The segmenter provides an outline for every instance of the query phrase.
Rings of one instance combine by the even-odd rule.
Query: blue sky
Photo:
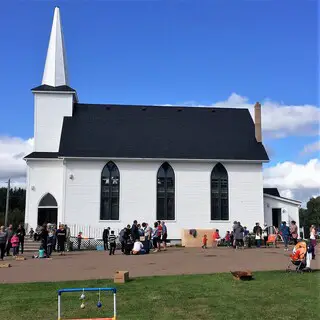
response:
[[[54,6],[60,6],[66,46],[70,81],[70,85],[77,90],[81,102],[148,104],[187,104],[211,105],[219,101],[226,101],[233,92],[249,99],[248,103],[270,99],[274,106],[318,106],[318,16],[317,1],[307,0],[265,0],[247,1],[241,0],[151,1],[6,1],[1,5],[0,20],[0,35],[2,46],[0,53],[1,73],[1,117],[0,136],[11,136],[26,139],[33,136],[33,99],[30,89],[40,84],[42,76],[53,15]],[[286,120],[286,109],[282,109],[282,121],[290,132],[283,138],[266,135],[265,142],[272,158],[271,166],[287,160],[302,164],[315,157],[314,152],[300,153],[305,146],[318,140],[317,133],[306,133],[306,127],[313,125],[312,121],[290,129],[291,117]],[[320,131],[315,125],[313,132]]]

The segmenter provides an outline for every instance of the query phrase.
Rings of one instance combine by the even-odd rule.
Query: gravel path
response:
[[[11,263],[12,268],[0,268],[0,283],[42,282],[53,281],[83,280],[90,279],[105,279],[112,278],[116,270],[124,270],[129,271],[131,277],[135,277],[159,275],[200,274],[206,274],[218,272],[226,272],[238,270],[250,270],[254,271],[271,270],[285,270],[289,262],[289,252],[284,252],[283,248],[276,249],[272,248],[248,249],[235,251],[229,248],[211,248],[206,250],[194,248],[168,248],[167,252],[153,253],[148,255],[134,256],[127,256],[123,255],[118,251],[115,256],[109,256],[106,252],[92,251],[72,252],[68,253],[64,256],[53,255],[52,260],[42,259],[32,259],[30,255],[25,255],[28,260],[22,261],[15,261],[9,257],[5,262]],[[319,267],[319,260],[313,260],[311,267],[315,269]]]

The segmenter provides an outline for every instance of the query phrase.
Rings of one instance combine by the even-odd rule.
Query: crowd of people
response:
[[[12,224],[10,224],[7,229],[3,226],[0,227],[0,260],[3,260],[5,255],[10,257],[11,253],[11,248],[13,256],[17,256],[20,251],[22,255],[24,251],[24,241],[26,234],[26,232],[22,224],[19,224],[18,228],[14,231]]]
[[[45,257],[49,258],[52,254],[53,251],[57,251],[63,256],[67,246],[67,251],[68,251],[70,240],[70,228],[66,225],[61,225],[57,228],[54,224],[44,224],[42,227],[38,226],[35,231],[31,228],[29,232],[29,237],[36,242],[40,242],[39,253],[36,257]],[[18,255],[24,253],[24,245],[26,234],[25,229],[21,223],[15,232],[11,223],[7,229],[3,226],[0,227],[0,259],[3,260],[5,256],[11,256],[11,250],[14,257]],[[80,239],[78,239],[78,248],[81,244],[81,232],[80,235]]]
[[[232,247],[236,249],[247,247],[250,247],[254,244],[258,249],[263,245],[267,248],[270,231],[275,235],[275,243],[279,236],[283,240],[284,246],[284,250],[288,251],[289,241],[296,245],[299,237],[298,228],[295,221],[291,221],[290,226],[287,226],[286,221],[282,222],[280,228],[272,227],[273,231],[265,224],[263,228],[257,222],[251,233],[245,226],[243,227],[240,222],[234,220],[232,231],[227,231],[223,239],[221,236],[217,228],[212,234],[212,246],[217,246],[222,245]],[[312,250],[312,258],[315,259],[316,235],[316,229],[313,224],[310,228],[310,243]],[[208,236],[206,233],[202,239],[202,248],[208,248]],[[252,243],[252,239],[254,239],[254,243]]]
[[[133,255],[142,254],[148,254],[152,248],[154,252],[158,252],[162,250],[167,250],[167,227],[164,221],[159,221],[155,222],[152,228],[148,223],[144,222],[140,224],[134,219],[132,226],[128,225],[121,230],[119,234],[119,240],[121,244],[121,252],[126,255],[135,254]],[[109,251],[109,255],[114,254],[116,246],[116,238],[114,234],[114,231],[110,231],[110,226],[109,228],[104,229],[102,238],[104,243],[104,249]]]
[[[148,254],[152,249],[154,253],[163,250],[167,250],[167,238],[168,236],[167,227],[164,221],[156,221],[152,228],[146,221],[140,224],[134,219],[132,226],[128,225],[121,230],[117,236],[109,227],[104,229],[102,236],[105,250],[109,251],[109,255],[114,255],[119,240],[121,247],[121,252],[127,255]],[[279,229],[273,227],[273,231],[265,224],[263,228],[257,222],[251,232],[238,221],[234,221],[233,226],[231,231],[227,231],[224,237],[221,237],[218,228],[212,234],[212,246],[218,246],[223,245],[238,249],[254,245],[259,248],[263,245],[267,247],[270,232],[275,233],[276,239],[280,238],[284,244],[284,250],[288,251],[288,245],[290,240],[295,246],[299,238],[298,229],[295,221],[291,221],[290,226],[287,226],[286,222],[282,222]],[[38,226],[35,231],[31,228],[29,232],[29,237],[35,241],[40,243],[39,253],[38,257],[42,258],[51,256],[53,251],[58,252],[62,255],[71,248],[70,243],[71,234],[68,226],[62,224],[58,226],[51,224],[44,224],[42,227]],[[7,228],[0,226],[0,259],[3,260],[5,255],[10,256],[12,250],[12,255],[16,257],[19,253],[23,254],[26,231],[21,223],[15,231],[11,225]],[[312,258],[315,259],[315,252],[317,232],[315,226],[310,226],[310,245],[312,249]],[[206,233],[202,239],[202,248],[207,248],[209,239]],[[80,251],[82,238],[82,234],[80,231],[77,237],[77,247]]]
[[[57,252],[61,255],[65,255],[65,251],[70,251],[70,242],[71,234],[70,229],[67,225],[61,224],[57,227],[56,225],[52,224],[44,224],[42,227],[38,226],[34,232],[31,227],[30,234],[31,239],[33,236],[34,241],[39,241],[40,243],[39,256],[36,257],[42,258],[44,257],[49,258],[52,254],[52,252]],[[78,249],[80,249],[82,236],[81,231],[78,236]]]

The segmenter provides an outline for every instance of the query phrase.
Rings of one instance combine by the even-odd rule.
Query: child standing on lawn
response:
[[[16,233],[15,233],[11,239],[11,243],[13,250],[13,256],[17,256],[18,255],[19,245],[19,238]]]
[[[113,230],[112,230],[110,235],[109,236],[108,241],[109,239],[109,246],[110,250],[109,251],[109,255],[113,255],[115,254],[116,244],[116,237]]]
[[[207,248],[207,239],[208,241],[207,236],[205,233],[202,239],[202,248],[205,249]]]
[[[52,253],[53,249],[53,244],[54,234],[54,230],[50,230],[48,234],[47,243],[47,257],[50,257]]]
[[[225,237],[225,242],[228,247],[230,247],[231,243],[231,236],[230,231],[227,231]]]

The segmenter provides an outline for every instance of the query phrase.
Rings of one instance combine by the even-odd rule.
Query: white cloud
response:
[[[0,179],[1,185],[10,178],[12,179],[13,185],[18,186],[23,185],[25,180],[26,168],[25,162],[23,159],[24,156],[32,152],[33,146],[33,138],[25,140],[17,137],[12,137],[0,136]]]
[[[320,159],[311,159],[305,164],[299,164],[289,161],[276,164],[275,166],[264,169],[264,183],[265,187],[277,187],[279,190],[282,196],[294,199],[299,200],[305,203],[311,197],[315,195],[320,195]]]
[[[283,138],[289,136],[319,135],[320,109],[313,105],[287,105],[266,99],[266,100],[260,102],[262,106],[262,127],[265,134],[273,138]],[[241,96],[233,92],[227,100],[208,105],[206,107],[242,108],[249,109],[253,118],[254,103],[249,103],[249,99],[247,97]],[[204,106],[194,102],[186,104],[193,106]]]
[[[320,140],[318,141],[316,141],[305,146],[302,152],[302,153],[306,154],[304,153],[310,153],[319,152],[320,150]]]

